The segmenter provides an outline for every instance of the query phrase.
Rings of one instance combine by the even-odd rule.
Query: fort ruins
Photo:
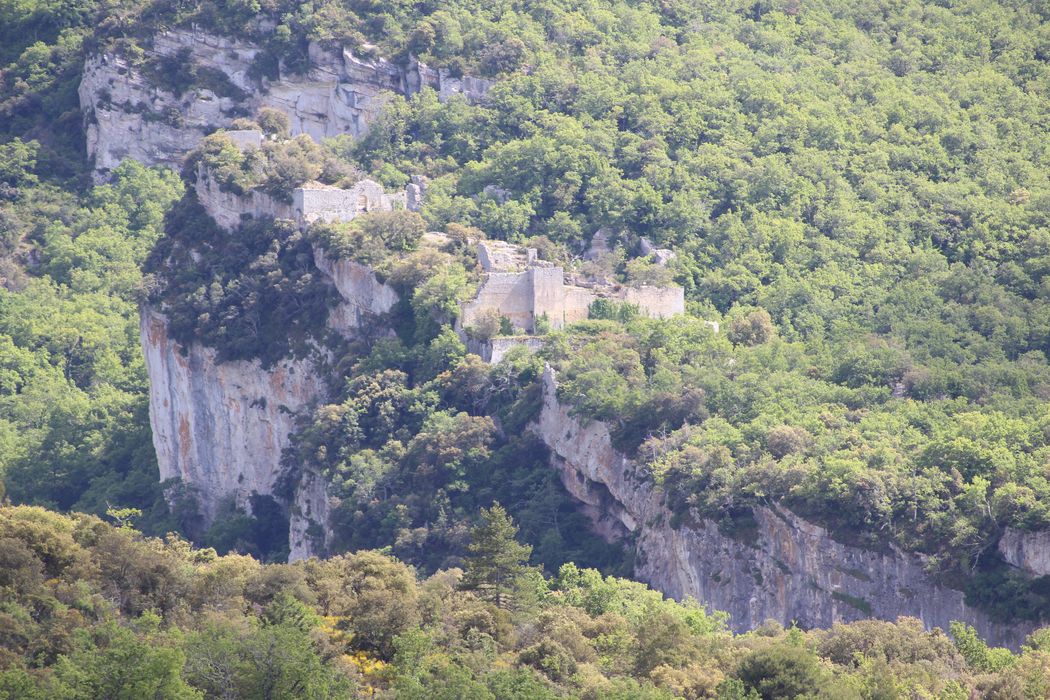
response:
[[[682,287],[631,285],[569,273],[560,265],[540,259],[536,250],[497,240],[483,240],[475,243],[481,278],[476,297],[462,304],[457,328],[465,339],[469,339],[468,330],[493,312],[508,320],[515,335],[470,342],[471,350],[494,363],[514,345],[538,348],[536,340],[526,340],[544,326],[555,329],[589,318],[591,304],[600,299],[634,305],[642,315],[664,319],[685,312],[684,291]],[[366,178],[345,189],[319,183],[307,183],[293,190],[289,201],[280,200],[256,188],[243,195],[223,190],[204,165],[199,163],[195,188],[201,203],[219,226],[231,232],[246,220],[265,218],[291,220],[303,228],[317,222],[348,222],[365,213],[398,209],[419,210],[424,193],[421,183],[415,181],[402,192],[387,194],[379,183]],[[253,129],[225,132],[240,149],[258,148],[262,143],[262,133]],[[591,259],[607,251],[607,233],[599,232],[586,256]],[[652,248],[646,240],[643,249],[656,264],[665,265],[672,254],[668,251]],[[431,245],[444,239],[443,234],[427,234]]]
[[[596,283],[578,279],[567,282],[564,267],[538,259],[536,249],[526,249],[500,241],[482,241],[477,244],[479,262],[483,273],[483,281],[474,300],[463,305],[460,321],[464,327],[471,327],[481,315],[493,308],[517,330],[529,333],[536,332],[538,319],[545,318],[551,328],[558,328],[588,318],[590,306],[595,300],[602,299],[636,305],[642,314],[657,318],[665,318],[685,312],[684,291],[681,287],[631,286],[612,283]]]

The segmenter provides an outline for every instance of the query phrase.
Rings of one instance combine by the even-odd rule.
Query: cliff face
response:
[[[165,317],[156,311],[144,307],[141,317],[141,340],[150,382],[150,421],[162,480],[178,478],[195,490],[204,524],[210,524],[223,501],[232,496],[241,507],[249,508],[251,494],[272,495],[281,472],[281,456],[296,429],[296,419],[329,396],[325,370],[309,359],[284,360],[268,370],[255,361],[218,362],[215,350],[195,343],[184,350],[169,336]],[[330,313],[329,326],[350,336],[363,324],[386,312],[398,301],[393,289],[379,282],[369,269],[351,261],[330,261],[319,251],[315,252],[317,265],[345,299]],[[289,507],[291,559],[295,560],[323,552],[329,505],[322,476],[303,472]]]
[[[329,313],[328,326],[348,337],[365,324],[366,320],[389,312],[399,299],[393,288],[379,281],[371,269],[350,259],[331,260],[318,246],[314,248],[314,265],[335,286],[343,301]],[[205,169],[200,166],[195,186],[198,200],[214,221],[226,231],[234,231],[246,215],[253,218],[300,219],[302,214],[302,195],[290,204],[280,202],[260,191],[254,189],[245,195],[223,192]],[[359,183],[351,193],[361,188],[367,188],[371,201],[375,201],[374,209],[388,211],[393,208],[390,199],[379,184],[367,180]]]
[[[280,474],[280,457],[295,427],[296,415],[326,395],[328,385],[310,360],[289,360],[264,370],[257,361],[217,362],[214,350],[195,343],[184,350],[168,335],[166,318],[154,311],[144,308],[141,318],[141,340],[150,381],[150,421],[162,480],[178,478],[195,490],[204,523],[211,523],[224,499],[233,497],[240,506],[248,508],[251,494],[271,495]],[[324,515],[325,504],[313,494],[301,494],[295,500],[310,500],[309,514],[316,518]],[[301,535],[293,545],[293,556],[297,558],[311,553],[308,544]],[[306,532],[304,516],[292,509],[292,533]]]
[[[1050,576],[1050,530],[1045,530],[1033,532],[1026,532],[1011,528],[1006,528],[998,544],[999,553],[1007,563],[1037,576]]]
[[[253,77],[252,68],[264,50],[252,44],[195,30],[176,30],[155,35],[142,60],[132,62],[122,55],[104,52],[86,60],[79,92],[80,104],[85,116],[88,155],[94,158],[96,179],[103,180],[122,159],[131,157],[147,165],[178,167],[186,154],[195,147],[203,135],[230,124],[236,117],[253,116],[262,107],[276,108],[288,115],[293,135],[306,133],[317,140],[341,134],[361,135],[380,110],[388,93],[410,96],[425,87],[432,87],[443,100],[460,93],[470,100],[481,100],[493,83],[470,77],[457,78],[413,60],[402,66],[382,59],[364,60],[346,51],[327,51],[314,44],[308,49],[312,68],[304,75],[291,75],[282,71],[276,80]],[[200,65],[225,76],[191,88],[179,96],[149,77],[151,61],[175,58],[180,65]]]
[[[873,617],[892,620],[901,615],[920,617],[928,627],[946,628],[952,619],[970,623],[991,643],[1017,647],[1035,625],[997,623],[980,611],[966,605],[961,592],[941,586],[925,573],[921,557],[894,549],[878,552],[845,545],[832,539],[826,530],[780,507],[754,509],[755,529],[738,539],[721,532],[716,523],[699,518],[675,528],[659,489],[640,476],[632,463],[613,449],[608,429],[600,422],[580,420],[557,400],[554,372],[548,368],[544,375],[544,406],[533,429],[551,449],[553,463],[567,489],[580,501],[598,533],[609,540],[632,539],[637,553],[636,577],[675,598],[691,596],[713,608],[729,612],[731,627],[742,632],[772,618],[785,624],[795,621],[806,627],[827,627],[836,622]]]
[[[242,217],[247,214],[255,218],[266,218],[296,220],[293,204],[279,201],[260,190],[252,190],[243,195],[223,191],[207,169],[198,164],[198,172],[194,187],[198,200],[215,223],[228,232],[242,224]]]
[[[371,269],[352,260],[346,259],[332,260],[319,248],[314,248],[314,263],[317,268],[332,281],[343,300],[341,304],[329,313],[329,326],[346,335],[350,335],[365,325],[369,320],[389,312],[398,301],[398,296],[393,288],[379,281]]]

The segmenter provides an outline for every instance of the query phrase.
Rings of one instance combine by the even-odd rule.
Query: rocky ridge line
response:
[[[558,400],[555,372],[548,365],[542,377],[544,406],[532,429],[551,450],[551,461],[568,491],[579,500],[598,534],[609,541],[632,542],[637,556],[636,577],[677,600],[690,596],[714,609],[729,612],[732,629],[745,632],[771,619],[786,625],[796,622],[804,627],[829,627],[833,624],[872,617],[893,620],[900,616],[916,616],[927,626],[946,630],[953,619],[972,624],[988,642],[1016,648],[1035,627],[1032,623],[1003,624],[965,603],[963,593],[938,584],[924,569],[922,557],[891,546],[879,552],[839,543],[823,528],[800,517],[781,506],[754,508],[755,530],[738,539],[722,532],[713,520],[696,517],[674,527],[676,520],[665,504],[660,489],[640,473],[635,464],[614,449],[606,424],[579,418]]]
[[[428,87],[434,89],[442,101],[461,94],[470,101],[482,100],[494,83],[485,79],[452,76],[447,70],[432,68],[413,59],[402,65],[383,59],[365,60],[344,49],[335,51],[312,42],[308,51],[311,68],[302,76],[281,70],[276,80],[255,77],[253,67],[264,52],[260,46],[194,29],[181,29],[155,34],[143,60],[133,61],[121,53],[103,52],[87,58],[78,94],[85,123],[88,156],[93,159],[95,180],[102,181],[126,157],[146,164],[179,168],[185,156],[197,146],[202,137],[219,128],[228,127],[237,117],[252,117],[263,107],[275,108],[288,116],[293,135],[306,134],[317,140],[343,134],[361,136],[381,110],[389,93],[409,97]],[[225,85],[196,85],[179,96],[152,81],[145,67],[150,62],[165,59],[203,66],[220,74]]]

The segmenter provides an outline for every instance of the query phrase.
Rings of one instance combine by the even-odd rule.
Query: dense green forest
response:
[[[372,551],[292,564],[262,564],[250,557],[194,548],[177,537],[145,539],[128,525],[112,526],[91,515],[64,516],[34,507],[0,507],[0,698],[6,700],[128,698],[313,698],[376,697],[499,700],[558,698],[645,700],[716,697],[725,700],[801,697],[829,699],[919,697],[951,699],[1045,697],[1050,691],[1050,642],[1045,631],[1032,636],[1019,654],[987,646],[965,625],[954,626],[951,639],[940,631],[926,632],[918,620],[864,621],[811,632],[769,624],[743,636],[726,632],[723,619],[690,601],[675,603],[639,584],[567,564],[548,579],[523,563],[529,548],[515,541],[515,526],[496,505],[474,527],[465,568],[446,569],[422,579],[402,562]]]
[[[962,626],[949,638],[923,632],[913,622],[863,623],[813,633],[771,628],[733,637],[718,616],[586,569],[626,576],[632,565],[624,551],[593,538],[526,426],[536,414],[543,363],[559,370],[560,396],[584,416],[608,422],[618,448],[636,460],[682,521],[699,516],[745,527],[751,505],[778,501],[853,543],[926,553],[933,572],[1001,619],[1046,619],[1050,583],[1006,568],[994,552],[1004,527],[1033,530],[1050,526],[1050,41],[1050,6],[1024,0],[823,0],[372,3],[363,0],[176,2],[0,0],[0,485],[9,501],[98,516],[137,508],[136,528],[155,537],[174,531],[222,554],[105,525],[95,517],[7,507],[0,518],[0,697],[102,697],[109,683],[126,683],[133,697],[339,696],[371,688],[400,697],[787,697],[797,688],[823,697],[1047,697],[1047,640],[1035,636],[1022,656],[985,648]],[[259,188],[279,197],[307,179],[339,184],[366,174],[393,188],[418,175],[428,181],[424,209],[300,231],[281,222],[252,222],[227,238],[211,223],[177,174],[126,162],[107,184],[92,186],[76,89],[85,55],[102,48],[140,57],[155,31],[191,25],[260,42],[259,76],[306,69],[309,40],[396,59],[407,57],[498,81],[484,103],[393,98],[363,139],[275,140],[248,159],[217,134],[196,152],[231,192]],[[151,440],[136,306],[165,304],[174,338],[215,346],[223,359],[277,360],[322,344],[332,352],[333,398],[309,418],[285,459],[287,493],[304,468],[324,474],[335,500],[333,553],[349,552],[322,563],[278,564],[286,552],[272,521],[231,509],[201,532],[191,498],[164,500]],[[599,230],[609,231],[613,251],[598,264],[625,283],[667,276],[686,290],[690,313],[671,322],[640,318],[629,308],[596,308],[591,321],[549,334],[539,355],[517,352],[493,367],[468,354],[451,325],[477,281],[468,239],[484,236],[533,245],[548,259],[572,264]],[[387,320],[396,337],[365,333],[350,343],[325,330],[335,293],[314,274],[312,245],[374,266],[403,299]],[[507,604],[471,587],[472,528],[495,501],[505,504],[530,547]],[[210,77],[207,71],[153,66],[169,88],[187,91]],[[677,253],[667,270],[633,261],[644,237]],[[254,116],[274,136],[285,136],[279,118]],[[448,235],[441,247],[421,244],[428,229]]]

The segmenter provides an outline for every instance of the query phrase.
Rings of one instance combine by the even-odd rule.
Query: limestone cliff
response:
[[[248,508],[252,494],[272,495],[280,474],[280,458],[295,427],[295,416],[327,394],[327,383],[311,360],[288,360],[264,370],[257,361],[217,362],[214,350],[195,343],[184,349],[168,335],[166,318],[153,310],[144,309],[141,316],[141,340],[150,381],[150,422],[162,480],[177,478],[194,490],[204,523],[212,522],[223,499],[234,498],[240,507]],[[325,505],[311,493],[295,500],[310,500],[309,516],[323,519]],[[291,542],[293,558],[308,555],[311,550],[301,534]],[[304,514],[292,511],[292,533],[305,533]]]
[[[144,308],[141,315],[141,340],[150,382],[150,421],[162,480],[177,478],[194,490],[205,526],[213,520],[223,500],[232,497],[241,507],[249,508],[252,494],[272,495],[282,473],[281,456],[296,429],[298,418],[328,396],[328,376],[318,359],[285,359],[272,368],[264,368],[256,361],[218,362],[215,350],[196,343],[183,348],[169,336],[166,318],[156,310]],[[368,268],[348,260],[332,261],[316,250],[315,263],[344,299],[329,315],[329,325],[349,336],[366,323],[390,310],[398,298],[391,287],[379,282]],[[289,541],[292,560],[323,552],[329,505],[322,476],[303,472],[288,507],[290,522]]]
[[[252,116],[262,107],[276,108],[288,115],[293,135],[306,133],[317,140],[341,134],[360,135],[381,109],[387,94],[413,95],[425,87],[433,88],[443,100],[460,93],[470,100],[482,100],[492,82],[469,77],[458,78],[413,60],[401,65],[384,59],[364,60],[347,50],[329,51],[314,43],[309,49],[310,69],[301,76],[281,70],[275,81],[254,76],[253,68],[264,49],[249,43],[196,30],[176,30],[155,35],[142,57],[133,61],[123,54],[102,52],[87,59],[78,93],[86,125],[88,155],[94,159],[96,179],[101,180],[124,158],[132,158],[145,164],[178,167],[185,155],[195,147],[203,135],[230,124],[236,117]],[[212,71],[208,85],[196,85],[178,96],[148,76],[150,64],[161,59],[177,59],[180,64],[200,65]]]
[[[1038,576],[1050,576],[1050,530],[1045,530],[1033,532],[1026,532],[1011,528],[1006,528],[998,544],[998,551],[1006,562],[1031,574]]]
[[[826,627],[836,622],[872,617],[892,620],[901,615],[917,616],[928,626],[946,628],[951,620],[967,621],[992,643],[1017,647],[1033,626],[1024,624],[1003,625],[965,604],[962,593],[938,584],[924,570],[922,557],[892,548],[877,552],[846,545],[834,540],[826,530],[776,505],[754,508],[755,528],[745,539],[727,535],[711,520],[697,518],[676,527],[658,488],[638,473],[635,465],[612,447],[609,431],[603,423],[579,419],[557,399],[554,373],[549,367],[543,376],[544,405],[533,429],[550,448],[552,462],[569,492],[580,501],[598,533],[610,540],[632,541],[637,554],[636,577],[675,598],[691,596],[715,609],[728,611],[732,628],[743,631],[770,619],[812,627]]]
[[[314,262],[316,267],[332,281],[343,300],[338,307],[329,312],[329,326],[346,335],[350,335],[367,324],[369,320],[388,313],[398,301],[398,295],[392,287],[379,281],[371,269],[352,260],[346,259],[334,260],[328,257],[324,251],[315,247],[314,252]]]

